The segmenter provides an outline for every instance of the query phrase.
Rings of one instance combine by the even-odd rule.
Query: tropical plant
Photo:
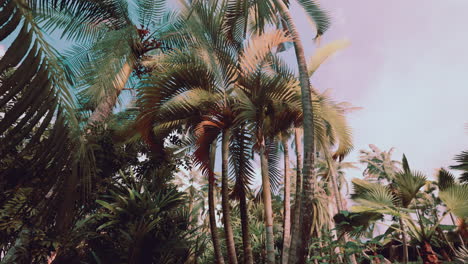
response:
[[[467,183],[468,183],[468,151],[463,151],[455,157],[455,162],[456,160],[458,164],[456,165],[450,166],[451,169],[461,170],[462,172],[459,179],[460,179],[460,182]]]

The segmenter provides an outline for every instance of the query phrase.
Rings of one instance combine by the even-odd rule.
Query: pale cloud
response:
[[[5,54],[6,50],[5,46],[4,45],[0,45],[0,57],[1,57]]]

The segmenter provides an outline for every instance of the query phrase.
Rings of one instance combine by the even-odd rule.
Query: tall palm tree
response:
[[[333,163],[335,159],[341,159],[350,152],[353,146],[352,141],[351,130],[346,121],[345,114],[350,111],[356,109],[345,103],[337,103],[331,100],[327,92],[321,93],[316,90],[311,88],[313,98],[314,120],[314,140],[317,145],[317,150],[325,155],[328,163]],[[344,40],[332,42],[318,49],[314,55],[309,61],[315,71],[327,58],[350,44]],[[294,120],[294,126],[300,126],[303,122],[303,116],[301,111],[294,113],[297,116],[289,116],[287,120]],[[287,262],[288,253],[284,253],[285,249],[283,247],[283,262]],[[296,151],[300,138],[296,129]],[[332,182],[335,183],[335,176],[333,173]],[[278,74],[288,75],[288,73],[278,72]],[[335,151],[331,153],[330,149],[336,147]],[[282,130],[283,132],[288,127],[283,127]],[[300,176],[297,185],[300,186]],[[332,188],[338,185],[332,184]],[[286,118],[280,118],[277,120],[282,120]]]
[[[303,176],[304,178],[302,192],[304,198],[300,199],[304,206],[301,208],[311,208],[313,196],[313,186],[316,178],[313,170],[314,158],[314,141],[313,114],[309,78],[303,46],[295,25],[286,3],[282,0],[269,1],[265,0],[248,1],[244,0],[232,0],[228,5],[228,16],[231,24],[229,32],[234,36],[234,32],[239,32],[238,27],[245,36],[249,20],[253,20],[254,30],[258,32],[263,32],[268,24],[274,23],[284,25],[283,28],[287,29],[292,39],[296,53],[299,70],[299,76],[302,98],[302,104],[304,115],[304,163]],[[299,219],[295,222],[296,228],[293,228],[293,235],[291,251],[294,253],[290,255],[291,263],[304,263],[306,258],[309,241],[308,235],[312,225],[313,217],[312,212],[308,210],[301,210],[299,214]],[[320,9],[314,1],[310,0],[303,0],[298,1],[310,17],[316,23],[317,29],[317,37],[323,34],[329,27],[330,21],[326,13]],[[300,232],[303,228],[307,232]],[[277,20],[279,12],[280,21]],[[249,15],[252,9],[252,16]]]
[[[268,164],[269,156],[267,142],[273,139],[277,132],[278,127],[274,125],[278,119],[281,108],[299,109],[300,103],[297,99],[296,82],[294,78],[285,79],[280,75],[273,75],[257,70],[263,65],[259,59],[260,64],[250,70],[246,70],[242,72],[237,92],[239,95],[239,103],[237,108],[239,111],[239,120],[248,123],[255,136],[255,147],[260,156],[262,180],[262,196],[265,209],[265,218],[267,245],[267,259],[268,263],[275,263],[275,254],[273,242],[273,214],[271,204],[270,167]],[[281,32],[274,32],[261,35],[258,39],[282,39]],[[245,63],[249,68],[247,58],[261,57],[261,54],[250,54],[246,52],[243,56],[244,61],[241,60],[241,64]],[[281,119],[286,124],[287,119]],[[263,57],[268,54],[268,49]],[[295,119],[288,119],[292,122]],[[247,50],[250,48],[248,43]]]

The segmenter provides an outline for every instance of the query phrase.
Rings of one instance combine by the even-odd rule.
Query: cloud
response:
[[[5,46],[1,45],[0,46],[0,57],[1,57],[5,54],[6,50]]]

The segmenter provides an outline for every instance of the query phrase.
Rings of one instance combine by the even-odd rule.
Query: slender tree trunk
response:
[[[230,206],[229,199],[228,171],[229,142],[231,130],[228,128],[223,131],[222,140],[222,191],[221,189],[222,197],[222,205],[224,228],[226,239],[226,243],[229,263],[233,264],[237,264],[237,258],[232,227],[231,224]]]
[[[125,85],[128,81],[133,70],[133,68],[130,63],[126,62],[123,66],[120,72],[115,78],[112,83],[115,89],[115,93],[112,93],[108,95],[102,100],[98,104],[96,108],[88,120],[88,125],[98,124],[106,120],[110,115],[117,102],[117,99],[121,92],[125,87]]]
[[[189,200],[188,212],[189,216],[188,223],[188,227],[190,230],[191,226],[191,223],[193,219],[193,217],[192,213],[194,204],[193,199],[191,196]]]
[[[329,227],[331,235],[333,236],[337,239],[340,237],[336,229],[335,228],[335,221],[334,223],[333,219],[330,219]],[[343,259],[340,253],[341,253],[339,247],[334,247],[333,250],[336,256],[337,257],[333,258],[337,260],[337,263],[344,263]],[[330,215],[334,215],[336,213],[337,207],[332,205],[332,203],[330,203],[329,206],[328,205]],[[334,192],[332,192],[333,199],[336,196]]]
[[[401,218],[399,219],[400,229],[403,231],[401,235],[402,235],[403,251],[403,263],[406,264],[408,263],[408,246],[405,233],[405,227],[402,219]]]
[[[224,260],[221,249],[219,236],[217,230],[216,220],[215,205],[214,184],[215,186],[214,172],[216,152],[216,142],[211,143],[210,156],[210,169],[208,187],[208,202],[209,218],[211,235],[213,244],[215,259],[217,264],[224,264]]]
[[[239,206],[240,206],[241,221],[242,235],[243,244],[244,260],[244,264],[253,264],[253,256],[251,244],[250,240],[249,221],[248,210],[248,206],[246,201],[246,197],[244,189],[241,189]]]
[[[296,186],[294,204],[294,213],[292,221],[292,238],[290,246],[290,250],[289,254],[293,253],[292,248],[297,248],[299,243],[299,235],[301,230],[299,225],[299,221],[301,208],[301,203],[302,181],[302,155],[301,128],[295,128],[295,138],[296,160]],[[289,256],[288,262],[282,262],[285,264],[290,262],[291,256]]]
[[[288,24],[290,33],[292,37],[298,64],[302,101],[303,115],[304,143],[304,157],[302,197],[301,198],[302,208],[298,224],[300,229],[302,229],[299,233],[300,237],[292,237],[293,240],[300,239],[300,243],[295,247],[291,247],[290,259],[289,263],[293,264],[297,263],[299,264],[306,263],[311,230],[313,219],[313,213],[311,209],[313,206],[313,201],[315,189],[316,177],[314,169],[314,157],[315,153],[314,140],[314,129],[313,118],[312,99],[310,89],[310,85],[303,45],[298,34],[294,22],[284,1],[280,0],[276,0],[276,6],[280,11],[282,16]]]
[[[275,262],[274,238],[273,231],[273,215],[272,206],[271,189],[269,180],[268,159],[265,147],[265,143],[263,139],[260,150],[261,170],[262,177],[263,195],[264,211],[265,217],[266,239],[267,261],[268,264],[274,264]]]
[[[337,181],[336,172],[334,168],[332,168],[333,165],[331,161],[329,164],[330,168],[329,173],[330,171],[330,177],[332,182],[333,190],[334,193],[337,210],[338,214],[339,213],[343,210],[345,210],[344,206],[343,206],[341,193],[338,186]],[[357,264],[357,260],[356,259],[355,254],[351,254],[349,257],[350,262],[353,264]],[[346,244],[349,240],[348,234],[344,233],[346,234],[343,234],[343,240]]]
[[[282,263],[284,264],[288,262],[289,255],[289,251],[291,239],[291,222],[290,199],[290,177],[289,172],[290,168],[289,163],[289,151],[287,141],[287,137],[282,134],[281,137],[282,143],[284,150],[284,207],[283,212],[284,216],[283,225],[283,236],[282,259]]]
[[[454,218],[452,213],[449,213],[449,215],[451,219],[453,225],[458,226]],[[457,232],[458,236],[459,240],[460,238],[460,243],[464,244],[464,239],[460,232]]]

